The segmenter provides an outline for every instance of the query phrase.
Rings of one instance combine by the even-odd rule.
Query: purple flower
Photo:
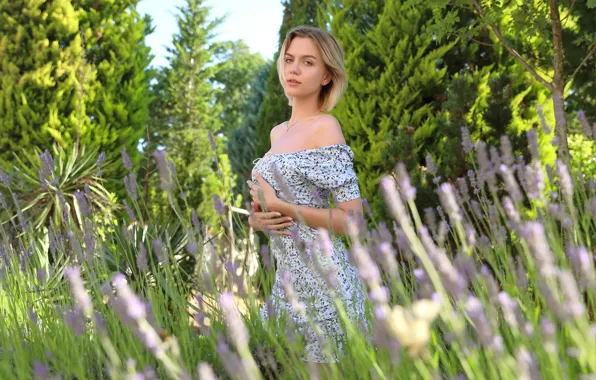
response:
[[[536,131],[533,129],[529,129],[526,133],[532,158],[532,159],[536,161],[540,161],[539,146],[537,135]]]
[[[193,224],[196,229],[200,229],[201,228],[199,220],[197,214],[196,209],[192,209],[191,216],[191,220]]]
[[[136,181],[137,177],[135,173],[130,173],[129,175],[124,177],[124,180],[125,188],[128,194],[132,199],[136,200],[138,199],[137,188],[137,183]]]
[[[458,188],[460,196],[464,202],[469,202],[470,198],[469,189],[467,185],[467,181],[463,177],[459,177],[457,180]]]
[[[524,173],[525,173],[524,177],[519,178],[525,178],[526,189],[529,198],[539,200],[537,199],[542,199],[545,187],[544,177],[541,166],[539,162],[535,161],[530,165],[526,167]]]
[[[590,261],[590,253],[586,247],[571,247],[567,249],[567,256],[572,265],[572,267],[578,275],[578,279],[582,288],[586,290],[596,286],[596,274],[593,266]]]
[[[386,176],[381,179],[381,187],[383,191],[383,195],[388,206],[394,219],[400,222],[400,224],[405,224],[409,223],[409,217],[407,213],[404,205],[395,187],[395,182],[392,177]]]
[[[10,185],[10,181],[8,176],[0,169],[0,183],[1,183],[6,187],[8,187]]]
[[[90,317],[93,311],[93,307],[91,299],[84,287],[79,266],[75,266],[73,267],[66,267],[64,272],[70,284],[72,293],[75,301],[75,310],[80,313],[86,316]]]
[[[474,146],[471,140],[470,135],[468,128],[464,127],[461,127],[462,139],[462,146],[465,154],[472,152],[474,148]]]
[[[502,159],[504,164],[509,167],[512,167],[515,162],[515,160],[512,146],[510,140],[507,135],[502,135],[500,140],[500,144]]]
[[[404,200],[404,201],[408,202],[414,200],[416,195],[416,188],[412,186],[409,175],[403,162],[399,162],[396,167],[396,176],[397,182],[399,186],[400,192]]]
[[[559,272],[559,280],[563,294],[565,298],[564,308],[571,317],[574,318],[584,315],[586,309],[582,299],[582,296],[579,290],[576,282],[571,273],[566,270],[562,270],[564,271]]]
[[[137,266],[141,272],[142,273],[144,274],[148,272],[147,253],[147,251],[143,242],[139,242],[139,252],[136,259],[137,263]]]
[[[514,202],[519,202],[523,201],[523,196],[520,188],[511,170],[506,165],[502,165],[498,168],[504,180],[505,189],[509,194]]]
[[[248,347],[249,339],[248,333],[241,316],[235,303],[233,293],[229,292],[225,292],[220,295],[220,304],[222,308],[224,317],[228,326],[231,338],[237,350],[241,351]]]
[[[126,212],[128,215],[128,216],[131,221],[136,221],[136,219],[135,215],[133,211],[129,205],[126,200],[123,201],[125,208]]]
[[[431,175],[435,176],[437,172],[437,168],[434,162],[431,154],[427,154],[426,158],[426,164],[427,170]]]
[[[53,175],[54,167],[54,161],[51,155],[47,149],[46,149],[39,157],[41,163],[42,171],[45,176],[49,177]]]
[[[82,315],[78,312],[72,310],[68,310],[64,315],[65,322],[68,327],[74,331],[75,335],[79,336],[83,334],[85,330],[85,321]]]
[[[161,181],[160,186],[161,190],[172,190],[174,186],[174,179],[176,175],[175,167],[173,163],[167,159],[165,150],[159,151],[157,150],[152,154],[156,161]]]
[[[88,204],[84,193],[79,190],[78,189],[75,193],[75,197],[77,201],[81,215],[83,219],[87,218],[90,214],[90,212]]]
[[[527,243],[534,258],[538,269],[541,275],[545,277],[549,277],[553,276],[555,272],[554,259],[553,255],[549,247],[543,226],[538,222],[527,222],[522,230],[522,234]]]
[[[163,244],[160,238],[152,241],[153,250],[155,255],[161,263],[165,263],[167,266],[169,263],[169,256],[167,252],[163,250]]]
[[[475,329],[478,335],[478,337],[482,345],[488,348],[500,348],[495,345],[495,337],[491,326],[486,316],[483,305],[477,297],[470,296],[465,305],[466,312],[470,318]]]
[[[139,297],[134,294],[130,288],[124,275],[120,273],[116,273],[112,279],[112,283],[116,291],[117,297],[115,306],[117,311],[127,320],[137,321],[146,318],[146,307],[143,301]]]
[[[495,175],[494,171],[495,169],[489,159],[485,143],[480,141],[476,145],[476,156],[479,167],[478,179],[480,181],[488,183],[491,192],[496,192],[496,182]],[[479,186],[482,187],[482,185]]]
[[[561,190],[563,196],[568,203],[573,203],[573,182],[569,174],[568,168],[565,164],[558,160],[556,162],[556,168],[557,174],[559,178]]]
[[[216,194],[214,194],[213,197],[214,208],[216,211],[220,216],[225,214],[225,204],[221,201],[220,197]]]
[[[4,209],[8,209],[8,207],[5,199],[2,193],[0,193],[0,204]]]
[[[126,150],[126,147],[123,147],[121,151],[121,153],[123,164],[126,169],[130,171],[133,169],[133,165],[131,160]]]
[[[448,183],[443,183],[440,187],[438,192],[440,201],[452,220],[453,221],[462,221],[462,216],[459,207],[456,201],[452,185]]]
[[[96,164],[96,165],[100,170],[105,160],[106,156],[107,155],[103,152],[101,152],[98,157]]]
[[[33,363],[33,374],[34,378],[39,379],[45,379],[49,378],[50,372],[49,368],[39,360],[34,360]]]
[[[578,118],[583,128],[584,134],[589,137],[592,137],[592,131],[586,118],[585,113],[581,108],[577,113]]]

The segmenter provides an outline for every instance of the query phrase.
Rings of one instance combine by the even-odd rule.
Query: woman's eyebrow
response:
[[[317,60],[317,58],[315,56],[311,55],[305,55],[301,57],[304,58],[311,58],[315,60]],[[287,53],[285,55],[293,58],[295,57],[291,54]]]

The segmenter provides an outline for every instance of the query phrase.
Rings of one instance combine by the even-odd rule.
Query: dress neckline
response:
[[[324,146],[322,147],[314,148],[295,151],[287,152],[282,152],[274,154],[269,154],[269,152],[268,152],[261,158],[269,158],[271,157],[287,155],[303,153],[308,152],[321,150],[336,147],[343,147],[349,149],[351,148],[346,144],[333,144],[331,145]]]

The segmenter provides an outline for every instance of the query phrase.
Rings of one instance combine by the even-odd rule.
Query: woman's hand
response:
[[[262,212],[259,206],[255,202],[251,202],[252,212],[248,220],[250,226],[256,230],[267,232],[272,235],[290,235],[290,232],[282,230],[293,225],[292,218],[283,216],[277,212]]]
[[[274,205],[279,201],[274,188],[264,179],[259,175],[261,174],[255,172],[255,177],[259,183],[257,184],[253,183],[255,182],[247,181],[250,188],[250,193],[252,197],[254,203],[258,205],[261,209],[266,210],[270,210],[274,209]]]

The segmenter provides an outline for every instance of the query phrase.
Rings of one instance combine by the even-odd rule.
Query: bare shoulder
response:
[[[282,133],[283,131],[283,127],[285,124],[285,122],[283,122],[272,128],[272,129],[270,132],[270,139],[271,145],[272,147],[274,143],[277,139]]]
[[[339,121],[332,115],[326,114],[317,119],[316,124],[313,124],[314,129],[313,136],[318,147],[323,147],[328,145],[345,144],[346,142]]]

